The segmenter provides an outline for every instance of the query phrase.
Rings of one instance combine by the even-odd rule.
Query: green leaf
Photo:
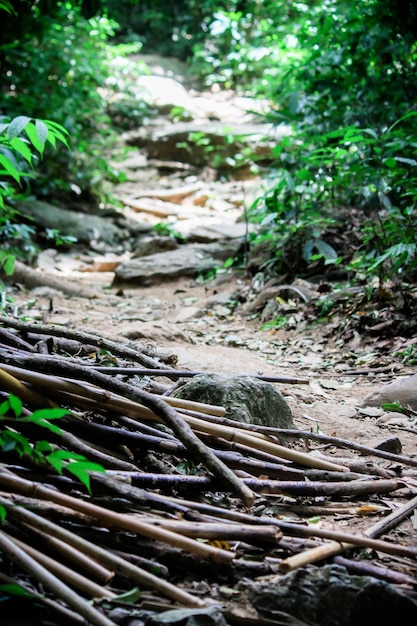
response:
[[[4,271],[7,276],[11,276],[14,272],[15,262],[15,255],[11,254],[5,250],[0,250],[0,270]]]
[[[384,411],[391,412],[396,412],[406,414],[406,411],[398,401],[391,403],[384,403],[381,407]]]
[[[59,419],[69,414],[69,410],[62,408],[59,407],[55,408],[51,408],[41,409],[34,411],[31,415],[32,421],[45,420],[50,420]]]
[[[48,129],[48,133],[47,140],[55,146],[56,140],[57,139],[67,147],[69,147],[68,144],[67,139],[64,135],[69,135],[68,131],[61,125],[56,123],[49,120],[43,120]]]
[[[61,434],[61,429],[57,426],[53,424],[51,424],[48,420],[41,417],[37,417],[33,418],[33,413],[31,416],[25,417],[23,421],[30,423],[34,423],[38,426],[45,428],[52,432],[56,434]]]
[[[72,462],[67,465],[65,469],[71,473],[79,479],[85,486],[91,494],[90,479],[89,472],[105,472],[105,469],[101,465],[87,461],[82,461],[80,462]]]
[[[5,173],[13,178],[19,183],[20,183],[20,181],[21,175],[8,158],[1,154],[0,155],[0,163],[4,168],[4,173]]]
[[[387,167],[391,169],[396,167],[397,163],[397,162],[396,158],[392,157],[389,157],[383,160],[383,164]]]
[[[61,474],[64,468],[64,461],[73,460],[77,461],[80,460],[84,461],[86,459],[81,455],[62,450],[56,450],[47,456],[46,460],[57,472]]]
[[[37,130],[35,124],[31,122],[26,126],[25,131],[30,141],[36,150],[41,154],[44,152],[45,143],[40,141]]]
[[[399,156],[395,157],[395,158],[397,162],[403,163],[411,166],[414,167],[417,165],[417,161],[414,159],[407,158],[403,157],[397,157]]]
[[[3,595],[16,596],[20,596],[28,598],[36,598],[36,596],[17,584],[6,584],[8,583],[0,585],[0,593]]]
[[[137,586],[131,589],[112,598],[112,602],[117,602],[129,604],[133,604],[137,603],[141,596],[141,592]]]
[[[1,523],[4,523],[5,519],[6,519],[7,513],[6,509],[1,505],[0,506],[0,519]]]
[[[316,241],[315,239],[315,244],[318,251],[326,260],[337,259],[338,255],[334,248],[321,239],[317,239]]]
[[[3,452],[8,452],[12,450],[16,450],[19,455],[22,456],[25,454],[32,458],[32,449],[28,441],[25,437],[18,433],[14,431],[7,430],[3,432],[2,439],[2,443],[1,448]]]
[[[23,407],[22,401],[17,397],[10,393],[9,398],[9,404],[11,409],[15,414],[16,417],[19,417],[21,415]]]
[[[31,164],[33,156],[31,151],[26,143],[21,139],[15,136],[10,142],[10,146],[17,152],[27,161]]]
[[[36,441],[34,448],[36,452],[42,455],[47,452],[51,452],[52,448],[51,444],[47,441],[42,440],[37,442]]]
[[[10,13],[8,14],[12,14],[16,15],[16,12],[10,3],[6,0],[2,1],[4,2],[0,2],[0,10],[5,10],[3,11]]]
[[[31,121],[32,118],[25,116],[18,116],[11,121],[8,126],[7,131],[7,136],[11,139],[21,134],[21,133],[27,126]]]

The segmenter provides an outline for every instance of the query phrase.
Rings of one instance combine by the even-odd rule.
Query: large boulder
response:
[[[282,395],[272,384],[250,376],[243,375],[201,374],[195,376],[171,394],[176,397],[203,403],[222,406],[226,409],[226,418],[239,421],[248,424],[254,424],[280,428],[294,428],[291,411]]]

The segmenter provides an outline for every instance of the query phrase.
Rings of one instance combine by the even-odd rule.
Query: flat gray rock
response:
[[[116,225],[111,217],[95,215],[60,208],[47,202],[36,200],[30,200],[19,203],[18,208],[22,214],[32,217],[37,225],[42,228],[56,230],[62,235],[76,237],[77,241],[83,243],[89,243],[93,241],[102,241],[108,244],[117,243],[129,236],[128,231],[120,228]]]
[[[201,244],[189,244],[181,246],[177,249],[144,256],[126,261],[117,267],[112,286],[114,287],[150,285],[160,283],[184,276],[197,277],[200,273],[222,266],[225,260],[237,253],[241,245],[238,240],[231,240],[226,242],[205,245]]]
[[[405,408],[409,407],[414,410],[417,410],[417,374],[403,378],[399,378],[383,386],[379,389],[371,393],[364,398],[362,405],[364,407],[370,406],[375,407],[380,407],[384,404],[398,402],[401,406]]]
[[[243,580],[238,587],[246,592],[250,600],[263,618],[274,620],[283,613],[287,613],[307,626],[381,626],[402,621],[400,615],[407,615],[406,624],[415,624],[417,619],[417,604],[416,600],[382,580],[367,576],[350,575],[343,566],[332,564],[321,567],[307,565],[279,578],[271,577],[264,581]]]
[[[201,167],[208,165],[212,167],[228,167],[228,159],[234,159],[244,147],[252,147],[253,153],[266,159],[272,158],[272,148],[280,138],[289,132],[287,127],[275,127],[271,124],[227,124],[216,121],[210,121],[206,123],[196,122],[181,122],[154,128],[143,128],[125,133],[124,140],[129,145],[144,149],[149,157],[164,160],[177,160]],[[230,166],[233,170],[237,164],[231,162]]]

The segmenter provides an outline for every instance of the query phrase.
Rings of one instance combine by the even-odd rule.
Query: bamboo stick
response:
[[[204,607],[205,602],[185,591],[130,563],[114,554],[107,549],[102,548],[65,529],[47,520],[24,507],[16,506],[9,500],[5,498],[0,498],[0,504],[4,506],[11,517],[26,525],[33,526],[62,540],[95,558],[100,562],[112,568],[117,572],[129,577],[134,581],[158,591],[163,595],[187,606]]]
[[[72,562],[77,566],[102,584],[108,584],[114,576],[114,572],[105,567],[82,552],[57,538],[38,529],[30,528],[30,532],[41,539],[44,545],[59,553],[63,557]]]
[[[113,527],[135,532],[142,535],[177,547],[203,558],[209,558],[220,563],[229,563],[234,559],[234,554],[193,540],[175,533],[158,528],[154,528],[148,524],[142,522],[132,515],[117,513],[99,506],[53,490],[28,480],[21,478],[9,472],[5,472],[0,466],[0,484],[25,495],[34,497],[44,500],[49,500],[88,515],[102,523]]]
[[[104,586],[96,583],[84,576],[34,548],[25,542],[14,537],[4,532],[5,535],[27,554],[50,572],[72,588],[78,589],[84,595],[94,598],[105,598],[109,599],[113,598],[117,595]]]
[[[225,484],[229,485],[247,506],[252,506],[256,495],[240,480],[234,472],[218,459],[215,455],[198,437],[189,425],[174,408],[169,405],[159,396],[154,395],[118,380],[71,362],[70,364],[63,363],[61,359],[55,358],[42,359],[42,357],[20,356],[16,359],[30,368],[36,368],[42,371],[49,371],[53,369],[56,374],[71,374],[96,385],[100,385],[106,389],[122,395],[124,394],[132,400],[143,404],[154,412],[162,422],[168,425],[194,456]]]
[[[352,543],[342,542],[332,542],[290,557],[282,561],[279,567],[280,572],[285,573],[306,565],[312,563],[328,558],[354,547]],[[376,538],[385,532],[387,532],[411,514],[417,506],[417,497],[416,497],[398,510],[393,512],[384,519],[366,530],[365,533],[369,538]]]
[[[55,612],[60,619],[65,623],[70,623],[75,625],[73,626],[85,626],[85,621],[83,616],[71,610],[62,604],[49,598],[35,590],[31,584],[21,580],[15,580],[11,577],[1,572],[0,573],[0,583],[8,585],[16,585],[24,590],[34,599],[41,604]]]
[[[6,557],[34,577],[53,593],[57,597],[63,600],[67,605],[86,618],[91,625],[96,626],[116,626],[116,624],[70,588],[24,551],[2,531],[0,529],[0,549]]]

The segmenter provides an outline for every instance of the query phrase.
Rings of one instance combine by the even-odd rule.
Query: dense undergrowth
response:
[[[353,279],[409,283],[416,267],[417,121],[415,76],[417,53],[416,7],[410,0],[399,5],[392,0],[362,0],[358,4],[335,0],[292,3],[245,1],[231,3],[185,0],[180,3],[141,3],[105,1],[35,2],[1,3],[6,23],[0,38],[0,60],[3,76],[0,94],[0,112],[4,121],[0,141],[3,163],[3,177],[1,222],[3,247],[19,239],[21,255],[31,246],[31,227],[21,223],[13,207],[19,196],[30,194],[96,210],[112,200],[106,193],[106,180],[118,180],[121,174],[109,165],[109,154],[126,119],[139,126],[148,113],[134,85],[136,73],[147,70],[130,64],[126,54],[142,49],[172,52],[187,60],[203,82],[269,99],[271,106],[266,118],[274,123],[291,125],[293,133],[278,143],[265,173],[269,190],[248,210],[248,217],[260,226],[252,247],[261,244],[269,252],[262,271],[291,278],[336,266]],[[28,160],[11,145],[7,126],[18,116],[48,120],[65,128],[70,137],[68,150],[62,143]],[[27,144],[31,139],[24,130],[15,139]],[[19,174],[18,181],[5,166],[5,158]]]

